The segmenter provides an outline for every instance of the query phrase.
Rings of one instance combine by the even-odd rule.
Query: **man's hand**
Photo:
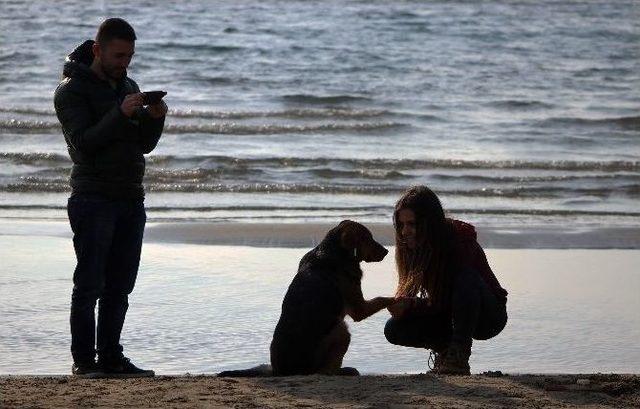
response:
[[[386,308],[390,313],[392,317],[396,318],[400,318],[416,305],[417,299],[414,297],[407,297],[401,296],[403,297],[395,297],[396,301],[397,302]]]
[[[158,104],[152,105],[147,106],[147,110],[152,118],[157,119],[162,117],[166,115],[168,108],[165,102],[161,100]]]
[[[134,94],[130,94],[126,95],[120,107],[123,114],[131,119],[132,116],[138,108],[142,107],[143,103],[143,93],[136,93]]]

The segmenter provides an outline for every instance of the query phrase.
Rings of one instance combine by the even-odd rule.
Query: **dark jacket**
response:
[[[119,81],[115,89],[106,81],[101,79],[89,68],[93,60],[92,46],[94,42],[88,39],[67,56],[63,71],[63,79],[55,91],[54,104],[73,164],[70,184],[74,193],[91,193],[113,198],[140,198],[144,196],[142,183],[145,167],[144,154],[151,152],[156,146],[161,135],[165,118],[153,119],[143,107],[131,118],[126,117],[120,109],[120,105],[127,94],[140,92],[138,85],[131,79],[126,77]]]
[[[502,303],[506,303],[508,293],[500,284],[489,265],[483,249],[477,241],[477,236],[476,231],[473,225],[458,220],[448,219],[452,225],[455,237],[455,254],[457,263],[462,266],[469,267],[477,271],[495,295]]]

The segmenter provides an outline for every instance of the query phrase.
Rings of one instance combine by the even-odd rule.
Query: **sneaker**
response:
[[[99,366],[93,361],[79,363],[81,362],[74,362],[71,371],[73,376],[81,378],[98,378],[104,376],[104,374]]]
[[[152,370],[147,370],[139,368],[132,363],[129,358],[123,356],[118,358],[106,360],[98,360],[98,364],[101,368],[105,377],[114,378],[126,378],[147,377],[151,377],[155,376],[155,372]]]

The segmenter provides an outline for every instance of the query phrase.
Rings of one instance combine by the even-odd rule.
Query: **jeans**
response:
[[[97,195],[85,194],[73,194],[68,201],[68,214],[73,234],[73,241],[77,262],[73,278],[74,283],[71,302],[70,324],[72,340],[71,351],[74,362],[89,362],[95,359],[96,352],[100,358],[122,356],[120,336],[128,307],[128,296],[134,288],[139,264],[146,216],[143,198],[135,199],[111,199]],[[98,299],[97,348],[96,342],[95,305]]]
[[[410,315],[406,317],[392,318],[387,321],[384,332],[388,342],[399,345],[422,348],[427,348],[437,351],[445,350],[451,343],[456,343],[470,351],[472,339],[485,340],[493,337],[500,333],[506,325],[507,319],[506,305],[500,302],[478,272],[472,269],[465,269],[458,272],[452,283],[450,307],[443,311],[434,311],[419,315]]]

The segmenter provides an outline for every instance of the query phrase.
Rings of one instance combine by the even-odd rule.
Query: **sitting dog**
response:
[[[360,321],[395,303],[396,299],[392,297],[377,297],[368,301],[363,298],[361,287],[362,272],[359,262],[380,262],[388,252],[384,247],[374,240],[369,230],[361,224],[349,220],[345,220],[328,232],[320,244],[303,256],[296,275],[290,285],[282,303],[282,312],[275,329],[270,349],[271,366],[263,365],[245,370],[225,371],[217,375],[222,377],[307,375],[312,374],[343,375],[357,375],[355,368],[342,368],[342,361],[350,342],[350,334],[344,319],[347,314],[355,321]]]

